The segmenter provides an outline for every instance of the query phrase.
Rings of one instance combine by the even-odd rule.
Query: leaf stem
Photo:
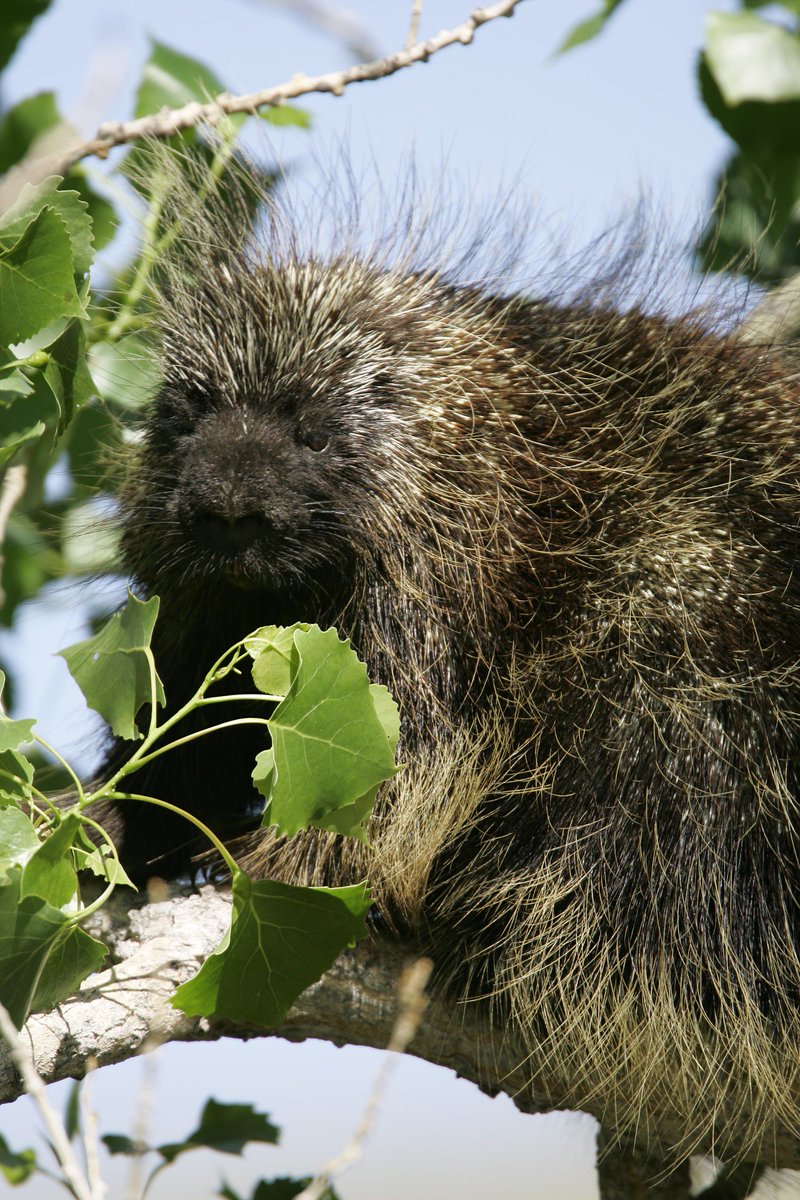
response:
[[[229,870],[233,873],[239,870],[238,865],[235,860],[224,845],[208,826],[193,814],[177,806],[158,798],[137,793],[113,791],[106,794],[106,798],[113,800],[133,800],[148,803],[164,809],[184,818],[190,822],[208,838],[225,863]]]
[[[208,735],[225,729],[243,725],[256,724],[269,727],[266,718],[252,717],[235,718],[230,721],[203,728],[158,748],[138,760],[137,768],[146,765],[158,757],[181,746]]]
[[[34,734],[32,740],[49,752],[64,768],[68,773],[75,784],[78,795],[78,802],[82,804],[85,802],[85,795],[81,781],[73,769],[63,756],[43,738],[40,735]]]

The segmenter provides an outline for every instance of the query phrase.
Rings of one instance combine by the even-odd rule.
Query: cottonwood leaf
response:
[[[77,892],[78,883],[70,852],[76,839],[81,832],[82,824],[76,813],[69,813],[62,817],[58,824],[40,844],[24,866],[21,888],[21,895],[38,895],[56,908],[62,908],[69,904]]]
[[[143,705],[151,702],[151,678],[149,661],[144,651],[149,648],[159,604],[158,597],[142,602],[129,593],[126,605],[94,636],[59,652],[84,695],[89,706],[102,715],[116,735],[128,739],[141,737],[135,723],[135,715]],[[156,676],[156,700],[163,705],[165,697],[160,679]]]
[[[12,245],[4,244],[0,256],[0,343],[6,345],[22,341],[61,316],[83,317],[87,314],[75,287],[71,241],[63,217],[52,207],[45,207]]]
[[[385,692],[373,692],[366,671],[347,641],[340,640],[334,628],[324,631],[313,625],[307,630],[295,629],[292,638],[297,656],[290,688],[269,719],[273,757],[261,755],[253,773],[254,784],[267,800],[264,825],[277,825],[281,832],[289,836],[310,825],[363,838],[364,805],[366,797],[373,796],[378,786],[397,772],[389,733],[394,733],[395,719],[388,716],[390,701]]]
[[[330,967],[342,950],[366,934],[365,918],[371,902],[365,885],[335,889],[298,887],[268,880],[253,882],[241,871],[233,877],[233,903],[231,927],[216,951],[206,960],[196,977],[179,987],[171,1002],[189,1016],[215,1015],[268,1027],[280,1023],[294,1000]]]
[[[7,876],[12,868],[24,866],[42,844],[29,817],[17,807],[9,807],[0,810],[0,878]]]
[[[252,670],[253,681],[262,693],[286,697],[299,664],[298,654],[294,641],[295,631],[308,632],[312,627],[307,623],[299,622],[287,627],[273,625],[263,627],[245,640],[245,647],[254,659]]]
[[[0,885],[0,1002],[6,1007],[16,1027],[21,1028],[31,1010],[32,1001],[48,958],[57,945],[69,932],[68,917],[36,895],[22,896],[21,891],[22,870],[15,867],[4,884]],[[0,814],[0,818],[9,815],[9,811]]]
[[[593,16],[581,22],[573,28],[559,47],[556,53],[562,53],[579,45],[583,44],[599,35],[614,12],[624,0],[602,0],[600,11]]]
[[[142,79],[136,98],[135,117],[143,117],[159,111],[163,107],[178,108],[193,101],[204,103],[212,100],[226,89],[218,77],[204,64],[161,43],[153,42],[151,54],[144,68]]]
[[[12,1151],[3,1137],[0,1134],[0,1170],[7,1181],[13,1185],[17,1185],[26,1181],[37,1170],[37,1163],[35,1151],[29,1148],[19,1152]]]
[[[108,953],[106,946],[76,926],[72,926],[51,950],[44,965],[31,1002],[31,1011],[48,1012],[76,993],[84,979],[100,969]]]
[[[19,42],[24,36],[35,19],[47,10],[51,0],[14,0],[9,4],[7,0],[3,19],[0,23],[0,69],[4,68],[12,56]]]
[[[753,13],[734,13],[712,12],[706,18],[705,59],[727,104],[736,105],[748,101],[778,102],[800,99],[800,38],[776,23],[765,20]]]
[[[0,806],[16,805],[29,802],[32,794],[31,790],[34,774],[34,766],[25,757],[14,750],[8,749],[0,751]]]
[[[94,257],[94,246],[92,221],[88,211],[88,203],[82,199],[77,191],[61,188],[62,178],[58,176],[49,176],[37,184],[25,184],[21,189],[13,205],[5,211],[0,219],[0,245],[8,248],[16,244],[34,220],[46,209],[55,210],[63,221],[69,238],[72,254],[73,272],[82,277],[89,271]]]
[[[253,1142],[277,1144],[280,1134],[279,1128],[272,1124],[266,1115],[255,1110],[253,1105],[218,1102],[212,1098],[205,1105],[198,1128],[182,1142],[165,1144],[153,1148],[169,1163],[186,1151],[199,1148],[204,1148],[235,1155],[241,1154],[246,1144]]]

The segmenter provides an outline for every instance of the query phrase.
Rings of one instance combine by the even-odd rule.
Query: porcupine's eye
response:
[[[302,442],[305,447],[316,453],[320,453],[326,449],[329,444],[329,439],[328,435],[321,431],[310,431],[302,434]]]

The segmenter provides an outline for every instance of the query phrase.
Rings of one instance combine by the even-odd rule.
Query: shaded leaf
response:
[[[44,965],[31,1002],[31,1011],[48,1012],[78,991],[81,984],[87,977],[100,969],[108,953],[107,946],[73,925],[51,950]]]
[[[271,1123],[266,1115],[258,1112],[250,1105],[218,1102],[212,1098],[205,1105],[198,1128],[182,1142],[165,1144],[154,1148],[167,1162],[172,1162],[181,1154],[191,1149],[206,1148],[229,1154],[240,1155],[246,1144],[253,1142],[277,1144],[280,1132],[278,1128]]]
[[[117,736],[133,740],[141,736],[135,724],[135,717],[140,708],[151,701],[151,678],[149,661],[144,651],[149,648],[159,604],[157,596],[143,603],[129,593],[125,607],[113,616],[98,634],[59,652],[66,661],[72,675],[90,706],[104,718]],[[156,675],[156,700],[164,704],[163,686]]]
[[[69,904],[77,892],[77,876],[72,863],[70,852],[77,836],[81,830],[81,819],[74,813],[67,813],[40,844],[23,869],[21,889],[21,895],[38,895],[56,908],[62,908]]]
[[[157,360],[147,342],[134,336],[130,336],[119,342],[99,342],[92,347],[89,356],[92,377],[101,396],[127,409],[137,410],[154,395],[161,383],[161,375]]]
[[[67,916],[37,896],[20,896],[21,872],[17,867],[10,874],[6,883],[0,885],[0,1002],[7,1008],[16,1027],[21,1028],[30,1012],[32,1000],[49,955],[69,931]],[[10,816],[13,810],[0,811],[0,828],[4,817]]]
[[[12,1152],[5,1140],[0,1134],[0,1170],[7,1181],[15,1186],[26,1181],[37,1170],[37,1162],[34,1150],[26,1149],[20,1152]]]
[[[28,759],[15,751],[7,749],[0,752],[0,806],[15,805],[28,802],[31,797],[31,785],[34,775],[34,766]]]
[[[331,966],[341,951],[366,934],[365,917],[371,902],[365,885],[334,889],[296,887],[268,880],[253,882],[240,871],[233,877],[233,906],[231,928],[216,951],[206,961],[196,977],[178,988],[171,1003],[189,1015],[216,1015],[269,1027],[280,1022],[296,998]]]
[[[71,242],[64,219],[51,207],[47,207],[32,221],[17,242],[0,253],[0,343],[8,345],[21,341],[61,316],[85,316],[84,307],[75,288]]]
[[[193,101],[205,103],[224,91],[225,87],[214,73],[204,64],[161,43],[153,42],[151,54],[144,68],[142,80],[136,96],[135,117],[142,117],[158,112],[162,107],[177,108]]]
[[[18,44],[27,32],[33,21],[47,10],[51,0],[5,0],[4,15],[0,25],[0,70],[9,62]]]
[[[60,187],[62,180],[57,176],[50,176],[37,184],[25,184],[14,203],[0,218],[0,243],[7,248],[13,247],[37,217],[48,208],[56,211],[63,221],[69,237],[75,274],[83,276],[90,270],[94,255],[91,218],[88,213],[88,206],[76,191],[66,190]]]

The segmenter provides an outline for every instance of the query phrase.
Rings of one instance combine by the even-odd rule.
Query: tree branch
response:
[[[312,93],[329,93],[339,96],[352,84],[386,77],[420,62],[425,62],[435,54],[454,44],[470,44],[479,28],[501,17],[510,17],[522,0],[502,0],[494,5],[475,9],[462,24],[381,59],[315,77],[298,74],[291,81],[245,95],[222,93],[207,103],[193,102],[176,109],[164,109],[158,113],[126,122],[107,122],[101,125],[92,139],[73,145],[36,165],[39,178],[52,174],[64,174],[84,158],[92,156],[105,157],[113,147],[149,137],[166,138],[201,124],[216,125],[223,117],[240,113],[253,113],[263,107],[273,107]]]
[[[32,1016],[24,1030],[38,1074],[47,1082],[84,1073],[89,1057],[101,1065],[133,1057],[147,1042],[278,1036],[297,1042],[315,1036],[336,1043],[385,1048],[390,1042],[397,1015],[398,983],[407,960],[401,947],[367,941],[340,959],[321,981],[302,995],[281,1025],[271,1031],[226,1021],[188,1018],[168,1003],[175,986],[188,979],[219,942],[229,923],[230,896],[208,886],[199,893],[174,895],[166,900],[127,909],[119,900],[99,913],[92,931],[105,938],[116,965],[87,979],[79,994],[51,1013]],[[492,1028],[484,1005],[457,1004],[433,994],[409,1050],[424,1060],[449,1068],[490,1095],[506,1092],[522,1112],[539,1113],[567,1106],[545,1077],[531,1078],[525,1047],[504,1028]],[[688,1172],[670,1156],[670,1147],[679,1144],[682,1132],[665,1121],[657,1133],[661,1143],[638,1147],[616,1141],[613,1117],[599,1099],[586,1107],[605,1127],[600,1169],[603,1200],[639,1195],[636,1191],[621,1192],[614,1179],[636,1180],[642,1196],[688,1200]],[[800,1148],[793,1130],[777,1130],[764,1153],[772,1166],[800,1168]],[[11,1057],[0,1053],[0,1100],[9,1102],[24,1091]]]

